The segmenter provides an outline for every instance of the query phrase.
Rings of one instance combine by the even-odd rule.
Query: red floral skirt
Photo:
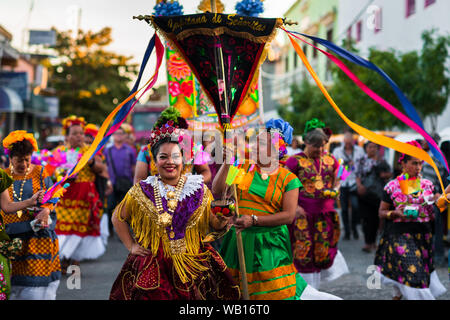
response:
[[[338,213],[334,211],[320,213],[307,213],[306,217],[303,216],[296,218],[294,222],[289,228],[293,252],[294,264],[300,273],[308,273],[319,272],[332,266],[338,250],[337,246],[340,236],[340,225]]]
[[[129,255],[122,269],[114,283],[110,295],[110,300],[236,300],[240,299],[240,289],[233,279],[223,260],[217,252],[207,243],[200,251],[205,252],[209,252],[209,258],[202,262],[209,269],[196,277],[196,279],[183,283],[176,272],[171,258],[165,258],[163,254],[162,245],[160,245],[158,252],[156,256],[150,255],[143,257],[135,255]]]

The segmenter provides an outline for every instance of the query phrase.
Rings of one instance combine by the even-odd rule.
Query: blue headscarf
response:
[[[287,122],[281,119],[270,119],[270,120],[266,122],[266,129],[274,129],[274,130],[279,132],[281,135],[286,144],[290,145],[292,143],[293,137],[293,131],[294,131],[291,125]]]

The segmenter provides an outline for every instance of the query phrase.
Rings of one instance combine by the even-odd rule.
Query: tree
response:
[[[397,84],[411,102],[422,118],[429,117],[432,124],[431,132],[435,132],[437,118],[444,110],[448,101],[450,88],[447,73],[446,61],[450,44],[450,37],[440,36],[435,35],[435,30],[422,32],[423,47],[420,52],[413,51],[402,54],[394,50],[382,51],[370,48],[368,59],[388,74]],[[383,130],[395,128],[405,128],[405,125],[364,93],[339,69],[333,65],[332,70],[335,84],[328,90],[336,103],[351,120],[371,130]],[[303,122],[313,117],[320,118],[335,131],[340,131],[346,126],[343,122],[331,108],[325,98],[319,99],[315,94],[320,91],[312,85],[303,84],[292,89],[292,111],[285,106],[279,107],[280,116],[295,123]],[[402,112],[405,113],[394,91],[379,74],[373,71],[348,62],[344,61],[348,68],[371,89]],[[357,53],[352,43],[344,42],[344,46],[350,51]],[[340,121],[332,120],[337,117]]]
[[[129,62],[132,58],[107,51],[106,47],[112,42],[111,33],[111,28],[106,27],[96,33],[91,31],[84,32],[80,30],[74,38],[71,31],[57,32],[57,43],[55,48],[59,55],[58,62],[50,66],[50,85],[55,88],[60,101],[60,115],[63,117],[73,114],[84,116],[87,121],[101,124],[105,118],[114,108],[117,104],[128,96],[130,90],[127,85],[133,75],[137,75],[137,65]]]

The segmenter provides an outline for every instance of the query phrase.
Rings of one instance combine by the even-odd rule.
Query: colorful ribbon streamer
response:
[[[418,133],[421,134],[428,143],[433,154],[446,169],[449,173],[449,167],[446,159],[439,147],[432,137],[425,131],[422,121],[416,110],[395,82],[381,69],[371,62],[360,57],[342,48],[327,40],[293,31],[287,31],[286,29],[282,28],[286,32],[303,41],[303,40],[295,36],[295,34],[301,35],[319,43],[331,51],[343,58],[351,62],[374,71],[381,75],[393,89],[400,101],[406,113],[410,118],[407,124]],[[400,112],[396,109],[389,105],[391,107],[396,110],[394,111],[389,110],[392,114],[404,122],[405,116],[401,119],[399,116]],[[377,99],[373,99],[377,102],[381,104]],[[382,106],[386,107],[387,102]],[[330,57],[328,52],[326,56]],[[367,94],[369,93],[363,90]],[[335,63],[337,62],[332,59]],[[342,65],[344,64],[339,61]],[[334,59],[337,59],[333,56]]]
[[[97,135],[89,149],[83,155],[77,164],[67,173],[65,177],[56,183],[49,189],[45,193],[42,203],[55,202],[50,200],[57,194],[60,194],[59,190],[64,189],[65,181],[79,172],[87,163],[106,143],[112,134],[120,127],[139,99],[147,91],[156,83],[160,66],[162,62],[164,54],[164,47],[156,33],[155,33],[147,48],[140,71],[140,73],[135,84],[128,97],[122,102],[110,113],[101,126]],[[137,90],[145,66],[155,46],[156,46],[157,62],[156,69],[153,75],[141,89]],[[133,102],[132,100],[143,88],[146,88],[138,99]],[[117,113],[117,116],[110,129],[106,135],[106,132]]]
[[[397,141],[393,139],[375,133],[353,122],[345,116],[345,115],[336,104],[311,66],[299,44],[295,40],[288,32],[287,34],[295,50],[301,59],[305,66],[328,101],[338,114],[356,133],[375,143],[422,160],[426,162],[432,166],[439,179],[442,190],[445,190],[438,168],[428,153],[421,149],[411,145]]]

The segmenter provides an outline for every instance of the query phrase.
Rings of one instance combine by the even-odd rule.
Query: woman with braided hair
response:
[[[298,205],[294,222],[290,227],[290,232],[295,266],[305,280],[312,286],[319,289],[321,280],[332,281],[344,274],[349,272],[344,258],[337,247],[340,236],[340,225],[339,216],[334,208],[335,200],[338,195],[338,181],[336,177],[339,165],[337,160],[331,155],[325,152],[324,148],[329,139],[330,130],[325,128],[325,124],[317,119],[312,119],[306,123],[303,139],[306,146],[304,151],[288,159],[285,166],[299,178],[303,186],[298,195]]]

